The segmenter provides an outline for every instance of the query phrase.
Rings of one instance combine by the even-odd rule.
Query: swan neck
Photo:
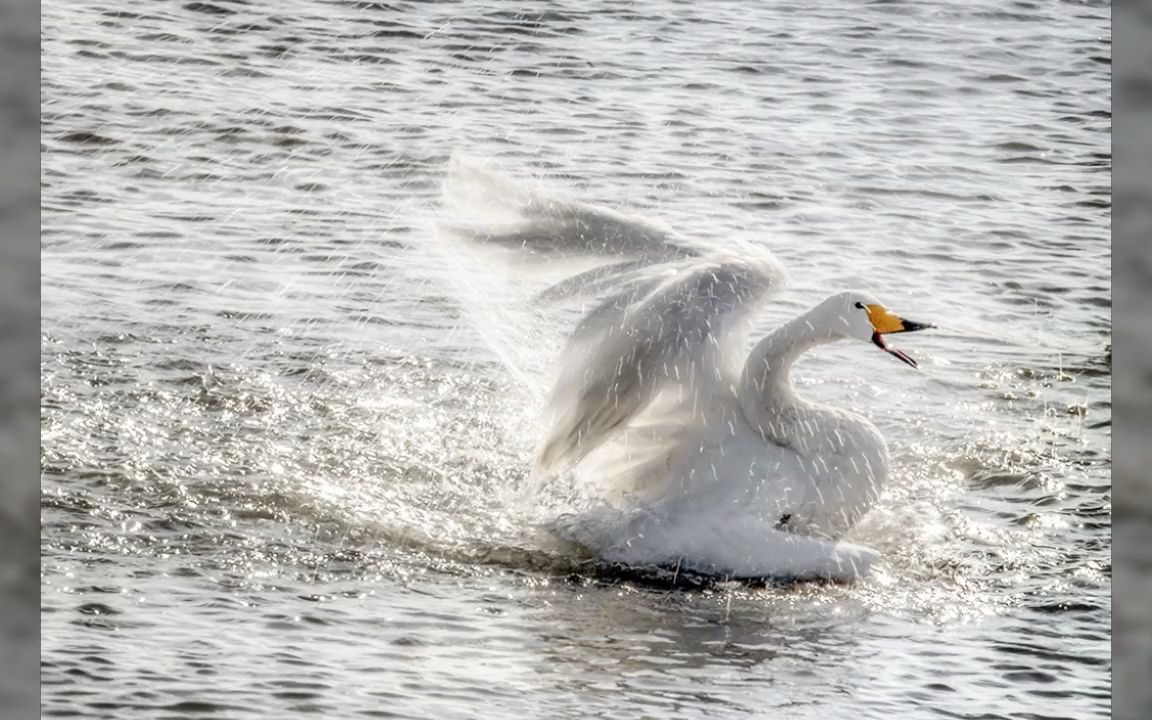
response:
[[[804,421],[806,416],[816,411],[816,407],[795,395],[790,374],[792,366],[796,359],[814,347],[837,339],[830,331],[821,329],[822,325],[814,316],[817,308],[783,325],[760,341],[750,353],[741,380],[741,402],[747,419],[769,440],[785,446],[793,446],[793,429]]]

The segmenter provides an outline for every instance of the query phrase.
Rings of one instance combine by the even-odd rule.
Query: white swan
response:
[[[549,476],[568,472],[604,504],[556,519],[551,528],[560,537],[582,545],[606,561],[634,565],[662,565],[722,576],[851,579],[866,573],[876,554],[864,547],[836,541],[873,505],[889,474],[888,450],[876,426],[857,414],[807,401],[794,393],[789,374],[796,357],[818,345],[848,338],[874,344],[915,368],[914,359],[887,344],[883,336],[932,326],[900,319],[867,292],[838,292],[757,342],[745,359],[747,319],[783,282],[781,266],[767,250],[744,245],[724,252],[708,251],[650,221],[601,208],[522,191],[476,168],[459,165],[445,188],[449,200],[464,187],[509,211],[513,220],[499,227],[477,223],[454,224],[455,233],[544,257],[595,255],[605,263],[559,282],[540,295],[542,302],[583,301],[592,303],[566,343],[548,404],[550,425],[538,453],[536,473]]]

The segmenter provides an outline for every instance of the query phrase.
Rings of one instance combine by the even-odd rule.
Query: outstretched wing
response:
[[[548,403],[553,423],[538,452],[538,467],[546,472],[576,463],[647,407],[657,395],[675,385],[696,395],[720,382],[743,338],[739,325],[763,297],[783,284],[784,272],[768,251],[746,245],[720,253],[691,242],[657,221],[524,189],[478,166],[456,159],[444,187],[445,203],[458,209],[466,205],[476,210],[448,228],[455,234],[479,242],[512,248],[540,258],[585,256],[603,258],[603,264],[570,277],[540,293],[540,301],[594,300],[568,340]]]
[[[621,259],[626,258],[648,264],[697,254],[688,242],[662,223],[637,216],[568,199],[563,199],[522,187],[462,157],[454,157],[442,188],[445,205],[454,210],[457,220],[445,228],[460,237],[515,249],[543,258],[590,256]]]
[[[554,422],[537,458],[541,470],[553,470],[579,461],[649,405],[658,394],[676,385],[682,397],[705,401],[712,389],[722,386],[743,343],[741,324],[760,299],[782,284],[782,271],[770,255],[749,258],[697,257],[650,266],[647,273],[627,278],[581,320],[567,343],[548,405]]]

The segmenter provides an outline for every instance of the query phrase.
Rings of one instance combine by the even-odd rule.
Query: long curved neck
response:
[[[756,344],[749,355],[741,378],[740,401],[747,420],[768,440],[780,445],[800,449],[804,435],[810,434],[811,430],[805,427],[806,422],[822,412],[819,407],[796,396],[790,378],[790,370],[795,360],[811,348],[838,339],[819,318],[821,306],[817,307],[783,325]]]

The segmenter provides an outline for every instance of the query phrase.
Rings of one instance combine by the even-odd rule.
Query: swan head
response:
[[[907,320],[892,312],[870,293],[859,291],[850,291],[833,295],[824,303],[826,311],[825,318],[834,335],[869,342],[911,366],[917,368],[917,362],[901,350],[888,346],[884,336],[897,333],[917,331],[935,327],[934,324]]]

